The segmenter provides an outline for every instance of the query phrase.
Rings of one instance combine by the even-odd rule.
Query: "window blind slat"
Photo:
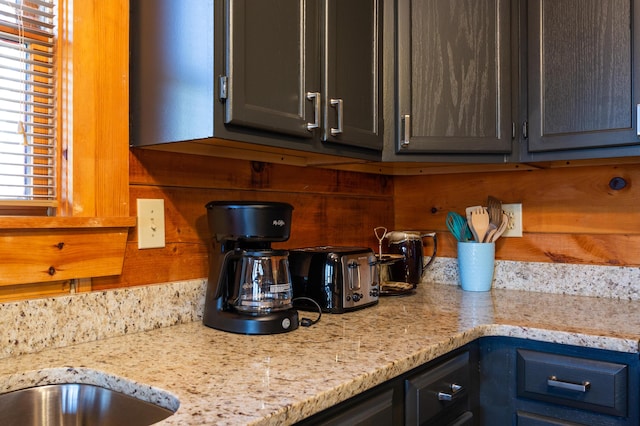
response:
[[[55,48],[56,18],[54,13],[57,0],[0,0],[0,203],[12,202],[22,206],[36,205],[41,207],[43,202],[52,207],[57,205],[57,160],[56,111]]]

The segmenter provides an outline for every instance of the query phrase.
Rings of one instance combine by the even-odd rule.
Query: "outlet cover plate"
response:
[[[165,247],[165,229],[164,206],[164,199],[137,199],[137,212],[138,244],[138,249],[160,248]]]
[[[502,208],[509,218],[510,223],[505,231],[502,235],[504,237],[523,237],[522,210],[522,203],[516,203],[514,204],[503,204]]]

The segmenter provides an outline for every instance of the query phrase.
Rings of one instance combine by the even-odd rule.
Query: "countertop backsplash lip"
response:
[[[144,331],[201,320],[206,286],[206,279],[198,279],[171,283],[149,285],[81,293],[59,296],[0,303],[0,327],[4,332],[4,338],[0,344],[0,359],[30,353]]]
[[[200,279],[123,288],[18,301],[0,303],[0,327],[6,331],[0,345],[0,359],[30,353],[144,331],[201,320],[207,279]],[[640,268],[634,267],[602,266],[506,261],[497,260],[493,288],[607,298],[635,301],[640,300]],[[459,285],[457,258],[442,258],[437,258],[424,275],[423,282]]]
[[[572,264],[496,260],[493,288],[582,296],[628,300],[635,301],[640,300],[640,267]],[[444,284],[459,285],[457,258],[435,258],[435,260],[423,277],[423,282],[436,282]]]

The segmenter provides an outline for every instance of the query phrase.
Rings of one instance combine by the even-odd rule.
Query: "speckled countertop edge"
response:
[[[377,306],[341,315],[324,315],[322,321],[315,326],[280,335],[264,336],[247,336],[225,333],[205,327],[198,320],[169,327],[153,327],[149,330],[7,358],[0,360],[0,392],[54,380],[63,381],[71,377],[83,377],[166,406],[180,402],[178,412],[161,423],[171,425],[200,424],[289,424],[322,410],[478,338],[489,335],[508,336],[637,353],[640,336],[640,303],[633,301],[495,289],[487,293],[467,293],[452,285],[422,283],[415,294],[407,297],[383,298]],[[185,287],[196,288],[202,283],[193,282]]]
[[[144,331],[201,320],[202,316],[206,279],[197,279],[186,281],[76,294],[71,295],[0,303],[0,329],[6,330],[0,341],[0,358],[8,357]],[[493,288],[552,294],[563,294],[627,301],[640,301],[640,268],[503,261],[496,261],[495,277]],[[423,278],[425,284],[435,282],[457,286],[459,280],[456,258],[436,258]]]

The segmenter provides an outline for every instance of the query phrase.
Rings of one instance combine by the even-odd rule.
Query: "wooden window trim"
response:
[[[128,100],[129,94],[129,0],[60,0],[60,10],[67,14],[60,17],[59,42],[58,52],[60,85],[59,140],[61,149],[60,202],[56,217],[0,216],[0,282],[1,286],[113,275],[121,274],[129,228],[135,226],[136,218],[129,216],[129,171],[128,156],[129,134]]]

